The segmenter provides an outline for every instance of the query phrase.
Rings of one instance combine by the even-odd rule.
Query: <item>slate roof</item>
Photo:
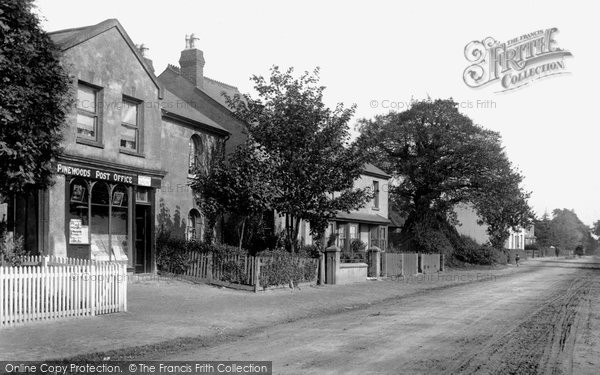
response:
[[[229,134],[229,132],[205,115],[197,110],[194,102],[188,102],[166,89],[163,90],[164,96],[161,103],[161,107],[163,114],[176,120],[187,123],[193,126],[216,133],[223,135]]]
[[[224,103],[224,98],[221,97],[222,102],[214,98],[206,92],[196,86],[182,75],[177,67],[169,64],[167,67],[158,77],[159,82],[168,90],[201,112],[213,113],[217,111],[236,122],[243,124],[243,122],[235,117],[229,108]]]
[[[230,108],[226,101],[225,96],[224,98],[223,93],[227,94],[229,97],[233,98],[237,94],[241,94],[237,87],[232,86],[204,76],[203,91],[210,96],[215,100],[225,107]]]
[[[372,164],[368,163],[366,163],[363,167],[363,171],[362,169],[363,174],[371,175],[374,176],[387,179],[391,178],[391,176]]]

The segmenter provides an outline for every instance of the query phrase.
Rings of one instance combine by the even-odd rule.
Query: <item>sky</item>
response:
[[[48,31],[91,25],[110,18],[118,19],[134,42],[147,46],[157,74],[161,73],[168,63],[178,65],[180,53],[185,47],[185,35],[193,33],[199,37],[198,48],[204,51],[206,76],[236,86],[244,93],[252,93],[251,75],[267,75],[271,66],[294,67],[298,73],[320,67],[321,83],[327,87],[325,99],[331,107],[339,102],[357,105],[356,115],[352,122],[394,110],[407,110],[411,99],[452,98],[459,103],[462,112],[484,127],[500,132],[508,156],[525,176],[524,188],[532,193],[530,203],[539,216],[556,208],[574,209],[582,221],[589,225],[600,218],[600,180],[594,167],[600,130],[595,103],[600,82],[595,9],[593,2],[523,1],[486,2],[476,1],[286,1],[144,1],[35,0],[43,27]],[[467,87],[462,74],[470,64],[465,57],[465,46],[472,41],[493,37],[501,43],[535,31],[557,28],[554,38],[557,46],[571,52],[573,56],[564,59],[566,73],[535,81],[520,89],[502,92],[499,83],[477,88]]]

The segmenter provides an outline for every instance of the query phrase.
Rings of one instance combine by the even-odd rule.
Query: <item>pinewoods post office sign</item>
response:
[[[160,180],[149,176],[137,175],[131,175],[113,171],[77,166],[70,165],[62,163],[56,163],[56,172],[62,174],[111,182],[133,185],[152,187],[160,187]]]
[[[509,91],[526,85],[538,79],[567,73],[564,58],[572,56],[571,52],[558,47],[555,37],[558,31],[557,27],[544,30],[539,30],[514,38],[502,43],[491,37],[486,38],[480,41],[473,41],[466,45],[464,52],[465,58],[472,64],[466,68],[463,74],[463,80],[469,87],[478,88],[494,83],[500,83],[501,89],[497,92]]]

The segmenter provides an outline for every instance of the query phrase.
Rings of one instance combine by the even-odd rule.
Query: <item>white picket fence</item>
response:
[[[96,262],[78,259],[47,257],[26,257],[20,266],[0,266],[0,327],[44,320],[53,320],[70,317],[88,316],[127,311],[127,272],[125,264],[110,262]]]

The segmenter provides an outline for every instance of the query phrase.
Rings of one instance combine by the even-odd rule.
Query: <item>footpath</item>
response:
[[[447,288],[457,284],[472,282],[493,282],[497,278],[511,275],[516,272],[525,272],[543,258],[536,258],[535,261],[524,261],[520,267],[510,265],[491,269],[453,270],[443,273],[384,280],[376,280],[348,285],[311,286],[298,289],[281,289],[255,293],[239,291],[159,277],[135,282],[128,286],[128,312],[56,321],[43,321],[21,326],[0,328],[0,360],[16,361],[78,358],[119,360],[126,359],[136,359],[151,351],[175,351],[222,340],[227,340],[246,335],[265,327],[321,315],[328,315],[359,308],[394,298],[399,298],[425,292],[433,288]]]

